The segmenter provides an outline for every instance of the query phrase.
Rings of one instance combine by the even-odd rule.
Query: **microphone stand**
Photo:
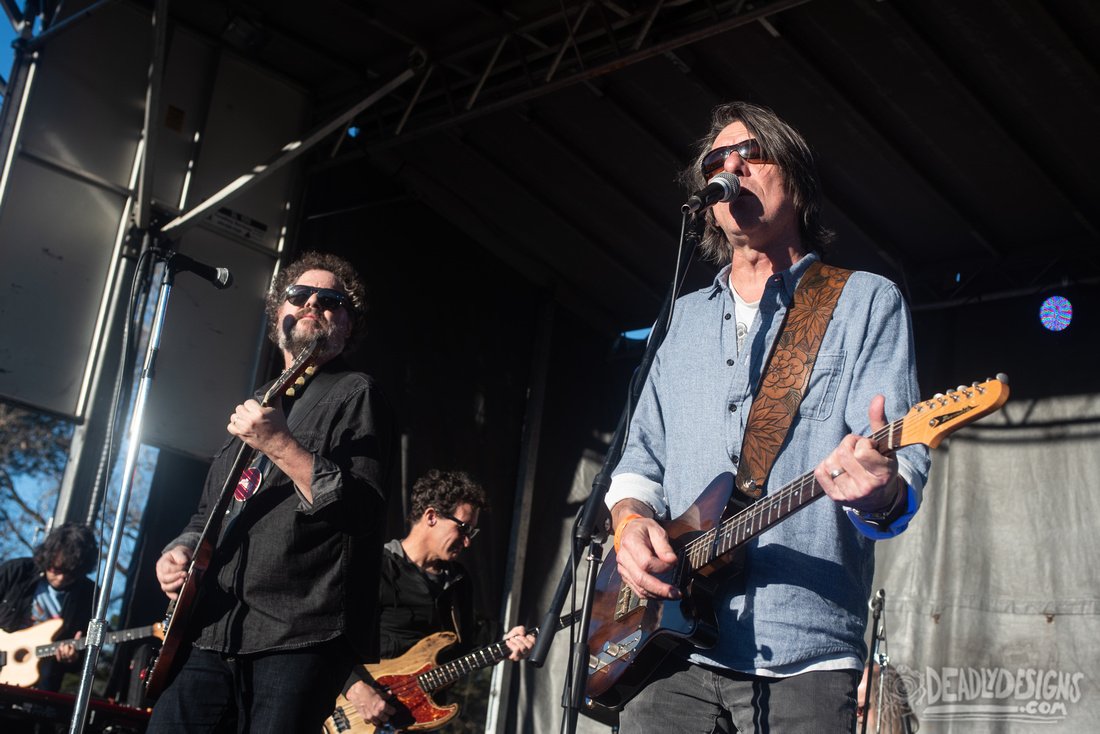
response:
[[[880,627],[880,620],[883,616],[885,592],[881,588],[872,599],[871,606],[873,612],[871,625],[872,633],[872,645],[870,649],[866,666],[867,680],[864,690],[864,712],[861,730],[861,734],[867,734],[870,695],[873,682],[874,665],[876,661],[882,666],[881,679],[884,683],[886,672],[884,667],[888,660],[887,656],[879,654],[880,642],[885,641],[885,632],[884,625]],[[876,716],[876,733],[879,728],[882,712],[884,691],[880,688],[879,694],[876,698],[876,706],[878,710],[878,716]]]
[[[686,209],[682,218],[680,242],[673,280],[650,334],[641,361],[632,378],[628,397],[601,469],[594,478],[592,488],[574,532],[570,561],[563,570],[557,589],[542,623],[529,662],[536,667],[542,667],[556,632],[557,624],[582,555],[589,563],[582,602],[581,616],[577,626],[577,641],[570,647],[570,658],[563,690],[562,705],[565,710],[560,731],[568,734],[576,731],[578,713],[584,705],[589,653],[587,642],[591,618],[591,609],[603,551],[602,546],[610,527],[596,528],[598,520],[603,511],[604,499],[609,488],[612,472],[622,457],[634,409],[657,351],[667,333],[679,288],[690,260],[683,257],[685,236],[689,213]]]
[[[69,730],[70,734],[80,734],[84,726],[95,673],[107,628],[107,614],[111,596],[114,569],[118,559],[140,446],[148,394],[155,375],[156,359],[159,351],[168,299],[177,269],[168,258],[163,274],[145,358],[133,407],[127,436],[128,446],[121,478],[122,484],[102,584],[98,592],[95,615],[89,622],[84,663]],[[143,248],[160,257],[156,248],[149,247],[150,235],[145,232]]]

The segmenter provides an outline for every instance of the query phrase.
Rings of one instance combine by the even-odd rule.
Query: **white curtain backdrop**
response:
[[[933,463],[923,507],[905,534],[878,544],[875,589],[884,589],[887,645],[891,665],[903,676],[922,734],[969,732],[1082,734],[1100,731],[1100,585],[1097,581],[1097,564],[1100,559],[1100,480],[1100,395],[1008,402],[999,412],[953,435],[933,453]]]

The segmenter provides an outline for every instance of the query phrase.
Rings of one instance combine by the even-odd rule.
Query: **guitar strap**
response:
[[[809,266],[795,290],[791,306],[786,313],[765,368],[748,417],[735,486],[751,498],[757,499],[762,495],[769,472],[784,441],[809,383],[820,345],[844,286],[852,271],[829,266],[817,261]]]

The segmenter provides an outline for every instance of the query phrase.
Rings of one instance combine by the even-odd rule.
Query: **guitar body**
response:
[[[417,677],[435,667],[441,651],[453,645],[458,638],[452,632],[440,632],[426,637],[398,658],[383,661],[366,667],[378,685],[389,689],[393,696],[388,702],[397,710],[382,731],[386,732],[430,730],[443,726],[457,714],[458,705],[438,706],[419,684]],[[378,728],[362,719],[355,707],[344,695],[337,699],[335,714],[324,722],[324,731],[328,734],[351,732],[358,734],[373,734]]]
[[[589,635],[590,663],[585,696],[606,708],[617,709],[643,684],[655,666],[680,644],[686,643],[698,648],[710,648],[717,641],[718,629],[713,607],[714,582],[709,573],[729,563],[718,563],[693,571],[681,563],[660,578],[682,590],[681,600],[641,600],[624,584],[617,567],[616,554],[612,549],[598,576]],[[679,554],[685,545],[717,526],[729,501],[733,487],[733,475],[728,473],[719,476],[681,516],[665,524],[673,548]]]
[[[7,663],[0,668],[0,684],[24,687],[35,685],[39,679],[38,661],[54,656],[59,645],[68,643],[73,645],[77,651],[85,649],[87,640],[83,638],[64,640],[53,640],[63,625],[63,619],[53,619],[14,633],[0,632],[0,651],[6,653]],[[152,637],[163,638],[163,627],[158,624],[153,626],[136,628],[107,633],[104,638],[105,644]]]
[[[0,683],[7,685],[26,687],[34,685],[39,680],[38,659],[35,653],[35,647],[50,644],[63,625],[63,619],[53,619],[23,630],[10,633],[0,631],[0,650],[7,652],[7,663],[0,670]]]
[[[160,649],[152,661],[145,677],[146,695],[151,698],[155,698],[175,675],[185,656],[178,655],[180,647],[187,639],[187,628],[190,622],[193,608],[199,595],[201,581],[213,555],[214,547],[212,543],[202,543],[196,549],[183,585],[179,590],[177,598],[170,605],[164,625],[164,638]]]
[[[462,676],[504,660],[511,655],[506,639],[476,650],[442,665],[436,665],[440,652],[456,643],[457,635],[450,632],[440,632],[425,637],[400,657],[365,666],[377,685],[391,693],[389,704],[397,710],[381,729],[364,721],[352,703],[344,696],[338,696],[333,715],[324,722],[323,729],[325,733],[350,732],[369,734],[374,732],[423,731],[440,728],[457,714],[458,704],[442,707],[437,705],[431,697],[432,693],[452,683]],[[581,612],[574,612],[558,619],[558,629],[563,629],[577,620]],[[527,634],[538,635],[536,627],[527,630]]]

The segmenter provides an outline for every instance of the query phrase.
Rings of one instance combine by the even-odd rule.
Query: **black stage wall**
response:
[[[481,480],[491,495],[494,511],[482,519],[483,533],[464,559],[475,571],[482,608],[489,615],[499,614],[506,584],[509,546],[521,476],[535,462],[529,539],[520,552],[526,579],[513,614],[521,623],[538,624],[565,563],[571,521],[584,500],[624,404],[628,380],[641,353],[614,351],[615,335],[595,329],[588,320],[555,303],[553,284],[532,284],[425,205],[396,188],[378,188],[376,176],[359,176],[345,167],[340,172],[310,179],[297,248],[331,250],[352,260],[364,275],[370,290],[369,334],[352,363],[380,379],[396,408],[406,440],[404,496],[392,499],[388,515],[389,536],[401,536],[408,489],[419,474],[431,467],[462,468]],[[1096,288],[1069,292],[1077,309],[1076,323],[1060,335],[1045,331],[1038,323],[1038,296],[1004,298],[981,304],[922,310],[913,314],[923,396],[1005,372],[1010,376],[1014,400],[1090,392],[1091,387],[1071,365],[1095,363],[1097,344],[1086,333],[1096,314]],[[540,731],[559,715],[560,667],[567,646],[563,632],[544,671],[522,666],[516,690],[524,692],[504,715],[523,730]],[[147,515],[149,537],[170,538],[186,520],[185,511],[160,512],[167,500],[195,490],[196,472],[190,471],[182,487],[179,471],[158,472]],[[146,570],[146,584],[136,592],[130,625],[153,621],[163,610],[163,597],[148,582],[160,546],[151,541],[138,567]],[[540,432],[531,456],[523,452],[526,420],[537,421]],[[529,401],[541,370],[545,371],[545,399],[540,408]],[[536,356],[539,338],[549,338],[549,356],[543,364]],[[907,633],[895,628],[895,640]]]

